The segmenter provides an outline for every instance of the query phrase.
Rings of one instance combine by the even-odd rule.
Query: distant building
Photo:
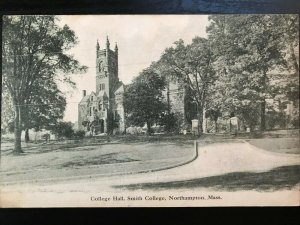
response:
[[[124,106],[123,104],[125,87],[123,83],[119,81],[118,72],[118,48],[116,43],[114,51],[110,49],[110,44],[107,36],[105,49],[101,49],[97,40],[96,47],[96,80],[95,78],[96,91],[87,95],[86,90],[83,90],[83,95],[78,107],[78,126],[79,130],[83,130],[90,131],[94,134],[109,133],[117,132],[121,133],[125,131],[125,123]]]
[[[75,121],[73,127],[74,130],[79,130],[78,123],[78,121]]]
[[[180,87],[177,82],[173,81],[168,81],[167,85],[166,90],[163,91],[163,95],[167,102],[167,109],[168,113],[171,113],[176,114],[177,118],[180,122],[179,121],[179,126],[183,128],[185,124],[190,122],[191,124],[191,121],[187,121],[186,114],[187,111],[184,99],[185,99],[185,92],[184,88]]]
[[[184,95],[184,89],[179,87],[179,86],[177,83],[173,82],[169,82],[168,84],[167,95],[167,99],[169,107],[171,112],[176,113],[180,113],[183,115],[185,115]]]

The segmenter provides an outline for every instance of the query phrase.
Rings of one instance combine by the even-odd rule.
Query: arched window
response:
[[[100,61],[98,67],[98,71],[101,72],[102,68],[102,61]]]
[[[105,110],[108,106],[106,101],[104,102],[103,103],[103,111],[105,111]]]

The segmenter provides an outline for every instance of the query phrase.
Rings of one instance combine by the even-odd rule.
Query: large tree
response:
[[[3,16],[3,22],[2,45],[2,64],[3,84],[9,90],[14,108],[14,130],[15,140],[14,153],[18,154],[22,152],[21,146],[22,120],[23,110],[25,105],[35,101],[30,100],[34,95],[34,87],[45,86],[45,81],[54,82],[61,78],[64,82],[70,82],[70,74],[76,72],[83,71],[87,68],[82,66],[70,55],[65,53],[77,43],[77,38],[72,30],[66,25],[61,28],[58,24],[58,18],[55,16]]]
[[[219,77],[216,89],[219,93],[218,97],[223,100],[221,102],[222,107],[237,114],[244,119],[249,126],[253,126],[259,122],[261,130],[265,130],[266,99],[271,98],[271,92],[272,78],[269,74],[287,65],[284,52],[287,46],[296,45],[291,40],[293,35],[289,38],[283,38],[289,29],[292,34],[291,28],[287,28],[281,15],[225,15],[223,16],[209,16],[210,24],[207,29],[211,43],[215,46],[214,51],[217,59],[216,68]],[[283,40],[288,41],[288,44],[282,45]],[[293,63],[294,68],[298,66]],[[256,121],[259,117],[260,121]],[[293,59],[293,54],[290,55]]]
[[[144,69],[140,74],[140,75],[133,80],[132,84],[130,84],[125,93],[125,98],[124,102],[125,112],[127,116],[127,122],[132,125],[143,126],[146,122],[148,134],[152,133],[151,132],[151,126],[156,122],[158,122],[162,113],[167,110],[167,105],[163,98],[162,92],[165,88],[166,82],[164,77],[160,76],[151,69]]]
[[[25,104],[21,106],[22,108],[21,112],[22,124],[21,128],[25,133],[25,142],[29,142],[29,129],[34,129],[37,131],[43,129],[50,129],[56,124],[63,119],[65,109],[66,105],[66,99],[62,92],[58,88],[56,83],[50,80],[42,80],[38,83],[32,89],[32,94],[30,98],[26,99]],[[3,131],[13,132],[14,128],[13,105],[8,90],[4,89],[3,91],[2,118],[3,123],[2,126]],[[42,82],[44,82],[42,86]]]
[[[167,66],[170,76],[174,77],[185,90],[189,90],[190,96],[195,104],[197,109],[197,115],[199,122],[199,128],[198,126],[199,133],[202,132],[203,123],[203,119],[208,106],[209,94],[214,83],[216,78],[213,68],[214,56],[211,50],[212,47],[207,39],[199,37],[193,39],[191,44],[185,46],[182,40],[175,42],[175,47],[171,47],[166,49],[162,56],[160,60]]]
[[[42,80],[39,84],[34,87],[32,94],[29,99],[27,99],[24,105],[22,112],[23,129],[25,132],[25,142],[29,141],[29,129],[33,128],[36,130],[45,129],[49,129],[63,119],[65,109],[66,105],[66,100],[63,94],[58,88],[57,84],[52,80]],[[41,82],[44,82],[43,85]]]

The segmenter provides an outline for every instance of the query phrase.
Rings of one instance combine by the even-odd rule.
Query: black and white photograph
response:
[[[299,90],[299,14],[256,14],[158,15],[3,15],[2,20],[1,153],[0,176],[0,207],[175,207],[208,206],[299,206],[300,170]]]

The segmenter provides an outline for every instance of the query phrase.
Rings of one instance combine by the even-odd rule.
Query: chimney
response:
[[[87,96],[86,95],[86,90],[83,90],[83,97]]]

